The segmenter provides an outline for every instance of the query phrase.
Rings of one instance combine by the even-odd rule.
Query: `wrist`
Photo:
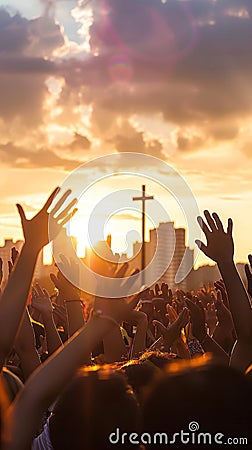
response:
[[[43,321],[46,322],[53,321],[53,312],[51,311],[49,312],[44,312],[40,313],[42,314]]]
[[[22,253],[24,252],[28,254],[37,258],[41,249],[38,249],[36,245],[35,245],[31,242],[28,241],[30,240],[26,240],[22,248]]]
[[[74,298],[72,299],[64,300],[64,303],[66,307],[68,307],[72,305],[81,305],[81,308],[83,304],[82,300],[78,299],[74,299]]]
[[[235,266],[234,260],[233,256],[230,258],[225,259],[227,258],[219,259],[221,260],[217,261],[217,264],[221,272],[224,269],[232,267],[233,269]]]
[[[205,343],[209,336],[206,331],[205,335],[204,335],[199,339],[198,339],[200,344],[203,346]]]

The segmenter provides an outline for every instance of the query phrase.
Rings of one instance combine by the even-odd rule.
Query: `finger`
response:
[[[177,319],[178,315],[176,311],[173,307],[168,304],[167,307],[167,311],[172,321],[175,321]]]
[[[54,218],[58,221],[58,222],[63,219],[65,218],[68,213],[77,202],[77,200],[75,197],[63,210],[59,215]]]
[[[208,226],[210,227],[211,231],[216,231],[217,229],[216,225],[209,211],[205,209],[204,214],[207,221]]]
[[[169,304],[173,303],[172,302],[172,296],[173,298],[172,290],[170,289],[168,289],[168,296]]]
[[[168,289],[169,291],[168,284],[163,282],[161,286],[161,290],[163,294],[168,295]]]
[[[224,232],[223,224],[222,223],[217,213],[214,212],[212,215],[216,223],[218,229]]]
[[[207,255],[207,247],[203,242],[199,240],[195,240],[195,242],[199,249],[206,255]]]
[[[217,292],[217,301],[218,303],[222,303],[223,302],[222,295],[221,291],[219,289]]]
[[[140,270],[138,268],[134,268],[136,269],[133,269],[130,273],[129,277],[133,276],[137,274],[139,274]]]
[[[78,210],[78,208],[75,208],[72,212],[67,215],[66,217],[60,224],[62,227],[75,215]]]
[[[229,218],[228,221],[227,233],[230,235],[232,235],[233,227],[233,222],[231,218]]]
[[[154,327],[157,328],[158,332],[159,330],[162,335],[166,335],[168,330],[167,329],[160,321],[154,320],[153,319],[153,323],[152,321]]]
[[[208,236],[211,232],[207,225],[201,216],[198,216],[197,219],[198,223],[200,227],[203,231],[206,236]]]
[[[160,292],[159,285],[157,284],[155,284],[155,293],[158,298],[159,294],[159,290]]]
[[[56,188],[55,188],[53,192],[50,195],[44,205],[42,209],[42,210],[47,211],[48,209],[51,205],[55,197],[60,190],[60,188],[58,187]]]
[[[62,196],[60,199],[53,208],[51,212],[52,216],[54,216],[64,203],[71,193],[72,192],[69,188]],[[52,201],[53,199],[55,194],[55,190],[53,194],[52,193],[45,205],[45,207],[51,197],[53,196]],[[48,208],[49,207],[45,208],[48,209]],[[52,202],[51,200],[51,202],[50,205]]]
[[[13,267],[13,265],[11,261],[8,261],[8,266],[9,276],[11,274]]]
[[[53,283],[58,290],[59,286],[58,281],[59,281],[56,276],[52,273],[50,274],[50,278]]]
[[[131,298],[129,302],[127,303],[129,307],[131,310],[135,308],[137,305],[141,297],[141,291],[140,293],[134,294]]]
[[[250,279],[252,275],[250,271],[250,269],[247,263],[245,266],[245,271],[248,281]]]
[[[190,311],[194,311],[198,308],[197,307],[193,301],[187,298],[186,297],[185,302]]]
[[[68,259],[65,255],[61,253],[60,256],[59,254],[62,264],[60,262],[58,265],[59,268],[65,266],[64,267],[70,268],[70,264]],[[63,263],[63,266],[62,265]]]
[[[41,287],[37,282],[36,285],[36,289],[39,297],[43,297],[43,291]]]
[[[13,265],[14,265],[14,264],[16,260],[19,255],[19,253],[15,247],[12,247],[11,252],[11,257]]]
[[[36,299],[38,296],[38,294],[36,289],[33,285],[32,290],[32,301]]]
[[[27,219],[26,218],[25,213],[21,205],[20,204],[16,204],[16,206],[18,210],[19,215],[21,220],[22,226],[25,223]]]
[[[248,259],[250,264],[251,269],[252,267],[252,255],[250,255],[252,254],[248,255]]]
[[[129,266],[128,262],[126,262],[122,264],[118,270],[115,275],[116,278],[123,278],[125,275]]]
[[[184,328],[189,321],[190,317],[189,310],[186,306],[182,311],[179,316],[179,321],[181,329],[182,328]]]
[[[49,300],[50,297],[48,292],[45,288],[41,289],[43,290],[44,297],[48,298]]]

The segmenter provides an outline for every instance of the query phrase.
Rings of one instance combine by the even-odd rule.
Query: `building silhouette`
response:
[[[146,242],[146,266],[149,264],[155,255],[155,262],[153,268],[155,277],[158,277],[161,272],[164,272],[158,281],[167,283],[171,289],[181,289],[186,290],[189,288],[187,280],[187,276],[192,269],[193,271],[194,259],[194,250],[186,246],[186,230],[183,228],[175,228],[174,222],[161,222],[158,227],[150,230],[149,233],[149,241]],[[140,267],[141,255],[141,242],[136,241],[133,245],[133,257],[130,263],[132,267]]]

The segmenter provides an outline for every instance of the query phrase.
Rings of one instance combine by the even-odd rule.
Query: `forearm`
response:
[[[184,343],[181,337],[175,342],[175,344],[176,352],[177,356],[183,359],[190,359],[191,357],[187,344]]]
[[[44,326],[45,327],[46,337],[47,347],[49,355],[51,355],[62,346],[62,342],[59,334],[55,325],[54,320],[52,314],[48,313],[49,314],[42,314]]]
[[[252,346],[251,342],[247,342],[238,341],[240,342],[236,342],[233,348],[230,360],[230,366],[235,368],[239,370],[244,373],[247,369],[252,363]]]
[[[146,350],[146,340],[148,325],[148,320],[146,319],[147,320],[142,320],[137,326],[135,337],[134,337],[132,349],[131,353],[131,357],[134,358],[138,357],[142,353]]]
[[[229,363],[229,355],[224,351],[222,347],[221,347],[207,334],[204,338],[200,343],[203,349],[206,353],[210,353],[214,356],[213,357],[222,361],[227,364]]]
[[[119,325],[118,326],[114,325],[111,329],[109,333],[107,333],[103,340],[104,352],[104,359],[107,363],[111,363],[121,361],[127,358],[128,356],[128,352],[125,344],[123,338]]]
[[[83,326],[85,322],[84,319],[83,309],[81,300],[74,300],[69,299],[65,300],[65,302],[66,307],[67,311],[68,331],[68,337],[70,337]]]
[[[34,331],[30,321],[30,317],[27,308],[26,309],[23,316],[21,325],[18,332],[14,345],[17,353],[19,356],[22,370],[25,381],[40,364],[40,359],[36,349]]]
[[[0,328],[1,332],[0,347],[0,362],[2,368],[5,357],[11,349],[22,317],[27,300],[35,266],[38,254],[38,252],[25,243],[13,271],[12,272],[7,285],[0,299]]]
[[[218,263],[218,266],[226,287],[230,305],[230,310],[232,314],[234,324],[238,340],[239,339],[246,339],[250,340],[252,336],[251,317],[252,312],[250,300],[244,285],[239,275],[235,266],[234,261],[228,262]]]
[[[10,415],[11,417],[9,435],[11,438],[4,449],[10,450],[27,450],[30,446],[40,420],[43,413],[55,399],[72,377],[77,369],[83,362],[83,357],[88,357],[94,347],[102,340],[104,336],[111,328],[111,320],[101,319],[96,317],[91,319],[82,330],[78,332],[69,340],[67,344],[46,361],[32,376],[28,381],[24,389],[18,397],[13,405]],[[27,424],[27,417],[30,418]]]

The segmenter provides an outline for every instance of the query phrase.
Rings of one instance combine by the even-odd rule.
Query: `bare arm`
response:
[[[29,377],[40,364],[40,359],[36,349],[35,342],[35,338],[33,328],[30,319],[29,314],[27,308],[24,313],[23,320],[17,335],[15,343],[15,348],[19,356],[21,362],[21,366],[23,374],[25,381]]]
[[[5,357],[11,350],[26,303],[38,254],[43,247],[49,242],[48,231],[48,210],[58,190],[56,188],[50,196],[41,210],[31,220],[27,220],[25,214],[21,205],[17,205],[22,225],[25,241],[19,257],[13,269],[6,287],[1,297],[0,302],[0,369],[3,366]],[[52,210],[56,213],[58,209],[57,205],[60,203],[59,208],[70,193],[68,190]],[[54,219],[55,229],[56,235],[60,228],[57,219]],[[64,211],[66,216],[62,223],[66,221],[71,215],[67,215],[70,209],[66,208]],[[68,206],[72,207],[72,203]],[[8,327],[5,326],[8,322]]]
[[[231,219],[228,220],[228,225],[227,232],[224,231],[223,225],[219,217],[216,213],[211,214],[207,211],[205,211],[206,222],[201,218],[198,219],[201,227],[206,237],[207,243],[206,245],[200,241],[196,241],[197,244],[204,253],[207,256],[217,263],[226,287],[235,328],[238,339],[250,339],[252,335],[251,306],[249,297],[241,279],[238,273],[233,259],[234,257],[234,246],[232,234],[233,224]]]
[[[206,223],[202,218],[198,218],[201,227],[206,237],[207,243],[203,244],[200,240],[195,242],[206,255],[217,263],[224,282],[226,287],[232,316],[237,337],[237,342],[234,346],[239,347],[239,353],[234,347],[231,359],[231,366],[235,362],[235,366],[242,369],[252,363],[252,350],[251,346],[252,330],[252,311],[249,297],[241,279],[237,271],[234,261],[234,246],[232,234],[233,224],[231,219],[228,220],[228,225],[227,232],[224,231],[223,225],[218,215],[214,212],[211,217],[209,212],[205,210]]]
[[[131,306],[122,301],[115,301],[111,299],[97,301],[95,308],[98,313],[93,315],[87,324],[68,341],[68,343],[46,361],[32,376],[28,381],[24,389],[17,398],[12,407],[10,413],[10,420],[11,428],[7,434],[11,437],[10,441],[6,443],[5,449],[12,450],[27,450],[30,446],[38,425],[39,424],[43,413],[55,399],[60,392],[69,381],[78,367],[82,364],[83,358],[88,356],[92,350],[103,338],[107,332],[109,332],[115,321],[121,321],[126,313],[127,314]],[[29,416],[29,420],[27,423],[27,416]]]
[[[32,306],[42,315],[43,323],[45,328],[46,336],[47,347],[49,355],[55,352],[62,344],[62,342],[54,322],[53,315],[53,309],[49,295],[45,289],[42,289],[37,283],[36,286],[32,291]]]

